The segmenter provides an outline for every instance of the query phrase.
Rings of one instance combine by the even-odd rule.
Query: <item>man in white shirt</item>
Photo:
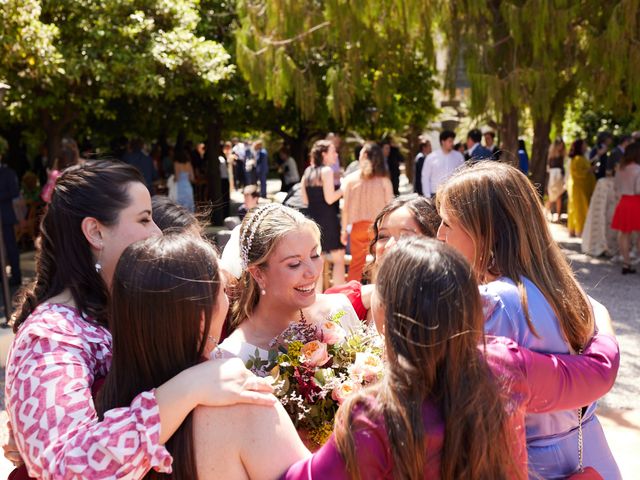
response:
[[[436,194],[438,187],[459,167],[464,163],[464,158],[461,153],[453,149],[455,137],[455,132],[448,130],[444,130],[440,135],[440,140],[441,150],[433,152],[426,157],[422,170],[422,183],[423,195],[426,197],[431,197]]]

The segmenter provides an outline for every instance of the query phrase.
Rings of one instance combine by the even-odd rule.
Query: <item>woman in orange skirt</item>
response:
[[[619,246],[623,260],[622,274],[628,274],[637,273],[630,263],[630,248],[631,232],[640,231],[640,142],[635,142],[627,147],[614,180],[616,191],[621,197],[614,214],[611,227],[619,231],[618,238]],[[638,237],[636,252],[640,255],[640,237]]]
[[[344,205],[342,215],[342,230],[341,234],[342,242],[346,244],[347,226],[351,225],[350,243],[352,260],[349,268],[348,281],[355,280],[360,281],[365,264],[372,233],[371,228],[374,220],[378,214],[393,197],[393,189],[385,167],[382,150],[377,144],[368,141],[361,150],[359,159],[360,169],[345,177],[343,184],[344,196]]]

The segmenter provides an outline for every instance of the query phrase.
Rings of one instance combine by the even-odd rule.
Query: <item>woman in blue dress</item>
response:
[[[184,154],[176,156],[174,163],[174,173],[176,185],[176,203],[177,203],[193,213],[195,210],[193,188],[192,183],[195,181],[193,168],[188,155]]]
[[[437,237],[456,248],[469,260],[479,281],[485,304],[485,333],[510,337],[520,345],[536,351],[548,353],[578,353],[594,332],[594,318],[590,301],[578,283],[563,253],[551,236],[537,192],[525,176],[516,168],[496,162],[480,162],[453,175],[438,191],[437,202],[442,221]],[[526,422],[527,445],[531,478],[562,479],[578,470],[579,462],[578,429],[579,421],[577,409],[547,414],[527,415]],[[595,413],[596,403],[582,409],[583,450],[584,466],[592,466],[607,480],[618,480],[621,476]]]

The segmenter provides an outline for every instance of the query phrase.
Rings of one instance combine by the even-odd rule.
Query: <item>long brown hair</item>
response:
[[[255,208],[245,216],[240,228],[240,250],[246,252],[247,260],[247,266],[254,265],[265,269],[271,256],[278,243],[288,234],[308,227],[320,241],[320,232],[316,223],[306,217],[297,210],[279,204],[269,204],[263,207]],[[260,289],[256,281],[245,267],[236,286],[232,311],[229,334],[245,320],[251,316],[260,299]]]
[[[379,230],[383,220],[386,216],[403,207],[408,209],[412,214],[414,219],[418,225],[421,234],[427,237],[435,238],[441,219],[435,206],[432,200],[416,193],[412,193],[399,196],[392,199],[378,214],[373,222],[372,229],[374,235],[369,247],[369,253],[375,256],[375,246],[379,237]]]
[[[384,158],[382,148],[377,144],[373,142],[367,142],[362,146],[362,151],[365,155],[364,162],[361,167],[361,176],[366,179],[381,176],[387,176],[387,174],[384,163]]]
[[[536,334],[535,327],[529,315],[527,296],[522,277],[526,277],[540,290],[555,312],[567,341],[577,352],[590,337],[593,330],[594,321],[590,306],[585,294],[576,280],[564,255],[552,237],[546,222],[539,196],[527,177],[517,169],[505,164],[493,162],[480,162],[455,173],[439,190],[437,198],[438,207],[444,205],[475,242],[475,259],[473,266],[479,281],[483,282],[487,273],[510,278],[518,287],[526,320],[531,331]]]
[[[636,142],[632,143],[626,147],[623,157],[620,162],[621,169],[632,163],[640,164],[640,142],[636,141]]]
[[[191,235],[171,234],[134,243],[125,250],[116,267],[112,288],[109,325],[113,336],[113,358],[111,368],[96,401],[96,410],[101,418],[107,410],[129,405],[136,395],[160,385],[201,360],[206,344],[220,286],[218,264],[213,247],[203,240]],[[150,471],[145,478],[198,479],[192,435],[192,417],[190,413],[166,445],[174,459],[173,473],[169,476]]]
[[[120,212],[129,206],[131,200],[128,193],[129,184],[137,182],[144,184],[144,180],[137,168],[119,162],[97,161],[71,167],[64,171],[58,179],[49,205],[41,221],[40,234],[36,255],[36,279],[21,291],[13,321],[14,333],[37,306],[68,288],[79,311],[89,316],[102,325],[107,325],[106,308],[108,293],[106,284],[94,267],[95,261],[88,241],[82,232],[81,225],[84,218],[92,217],[108,226],[117,224]]]
[[[385,373],[380,383],[349,398],[339,410],[335,433],[338,447],[353,478],[359,478],[354,438],[354,411],[365,411],[367,416],[384,420],[393,458],[393,470],[395,479],[424,479],[425,457],[425,428],[422,414],[425,401],[434,404],[443,416],[445,427],[439,475],[444,480],[512,479],[515,470],[511,456],[512,439],[501,389],[477,347],[483,340],[483,314],[477,285],[466,261],[455,251],[443,243],[422,237],[409,237],[400,241],[397,247],[386,254],[380,269],[376,290],[385,309],[385,332],[386,356]]]
[[[324,155],[323,154],[327,152],[333,143],[329,140],[322,139],[315,142],[312,147],[310,153],[310,162],[312,166],[319,167],[323,166]]]

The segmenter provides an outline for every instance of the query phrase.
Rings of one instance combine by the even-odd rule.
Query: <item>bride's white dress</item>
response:
[[[305,311],[305,318],[310,323],[318,323],[327,320],[340,311],[344,311],[345,315],[340,318],[340,325],[348,331],[361,323],[347,297],[342,294],[324,294],[317,297],[322,297],[322,301],[311,307]],[[267,361],[269,351],[241,340],[236,336],[232,335],[223,341],[218,347],[218,351],[213,355],[226,357],[230,356],[239,358],[246,363],[252,358],[258,358]]]

